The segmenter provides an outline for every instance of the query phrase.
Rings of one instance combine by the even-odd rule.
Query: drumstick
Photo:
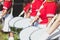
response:
[[[57,18],[58,14],[56,14],[52,19],[50,23],[48,24],[47,29],[49,29],[52,24],[53,24],[55,19]]]
[[[24,12],[24,9],[23,11],[17,16],[21,16]],[[11,15],[13,12],[13,7],[11,9]],[[13,0],[12,7],[14,3],[14,2]]]
[[[43,7],[43,4],[47,1],[44,1],[39,9],[40,11]]]
[[[11,9],[11,15],[13,12],[13,6]]]
[[[20,17],[23,13],[24,15],[24,10],[19,14]]]

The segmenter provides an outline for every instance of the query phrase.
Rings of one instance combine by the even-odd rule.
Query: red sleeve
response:
[[[53,17],[56,11],[57,7],[58,6],[54,3],[50,3],[52,4],[48,4],[46,9],[47,17]]]
[[[9,9],[12,5],[12,1],[4,1],[3,5],[3,9]]]
[[[29,2],[24,8],[24,11],[27,12],[29,10],[30,6]]]

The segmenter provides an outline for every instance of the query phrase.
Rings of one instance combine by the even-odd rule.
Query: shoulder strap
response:
[[[37,13],[38,17],[40,14],[39,10],[40,11],[44,6],[42,5],[47,1],[44,1],[38,10]]]

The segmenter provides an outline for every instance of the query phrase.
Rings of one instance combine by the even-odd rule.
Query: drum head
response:
[[[47,34],[46,30],[42,29],[40,29],[36,31],[31,34],[30,39],[33,40],[46,40],[47,39],[49,35]]]
[[[12,19],[9,21],[9,26],[12,27],[13,27],[15,22],[19,20],[23,19],[23,17],[16,17]]]
[[[29,38],[32,32],[38,30],[40,28],[32,26],[27,28],[26,28],[21,31],[19,35],[21,40],[29,40]]]
[[[31,25],[30,24],[31,19],[27,18],[25,18],[25,19],[17,21],[18,22],[15,22],[14,26],[18,28],[25,28]]]

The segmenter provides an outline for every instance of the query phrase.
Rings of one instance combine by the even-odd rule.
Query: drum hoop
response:
[[[10,20],[9,21],[9,22],[15,18],[17,17],[15,17]],[[19,21],[17,20],[13,23],[15,24],[16,21]],[[9,23],[8,24],[10,27]],[[18,15],[18,17],[19,17],[19,16]],[[15,25],[13,25],[13,26],[14,26]]]
[[[26,29],[30,27],[31,26],[24,28],[23,27],[19,34]]]
[[[30,34],[29,39],[31,40],[31,35],[40,29],[38,27],[38,29],[34,31]]]
[[[20,21],[22,20],[17,20],[14,24],[13,26],[15,27],[15,23],[19,21]],[[22,29],[28,28],[26,27]],[[24,18],[22,19],[23,21],[24,19]],[[26,19],[30,19],[28,18],[26,18]],[[28,27],[30,27],[29,25]]]
[[[23,29],[20,31],[20,33],[24,30],[30,27],[31,26],[25,28],[21,28]]]
[[[8,23],[8,24],[10,28],[9,22],[14,18],[11,18]]]
[[[20,33],[25,30],[26,29],[32,27],[30,26],[28,27],[27,27],[21,30]],[[30,34],[29,39],[31,40],[31,36],[35,31],[34,31]],[[38,28],[36,31],[40,30],[39,29],[38,27],[35,28]],[[33,27],[35,27],[34,25]],[[21,35],[22,34],[20,34],[20,35]]]
[[[19,34],[20,35],[22,34],[20,33],[31,26],[24,28],[23,27]],[[30,37],[29,38],[30,40]]]
[[[20,19],[16,21],[15,21],[13,25],[15,28],[15,23],[19,21],[20,21]],[[23,19],[24,19],[24,18],[23,17]],[[22,19],[21,18],[21,20],[22,20]]]

